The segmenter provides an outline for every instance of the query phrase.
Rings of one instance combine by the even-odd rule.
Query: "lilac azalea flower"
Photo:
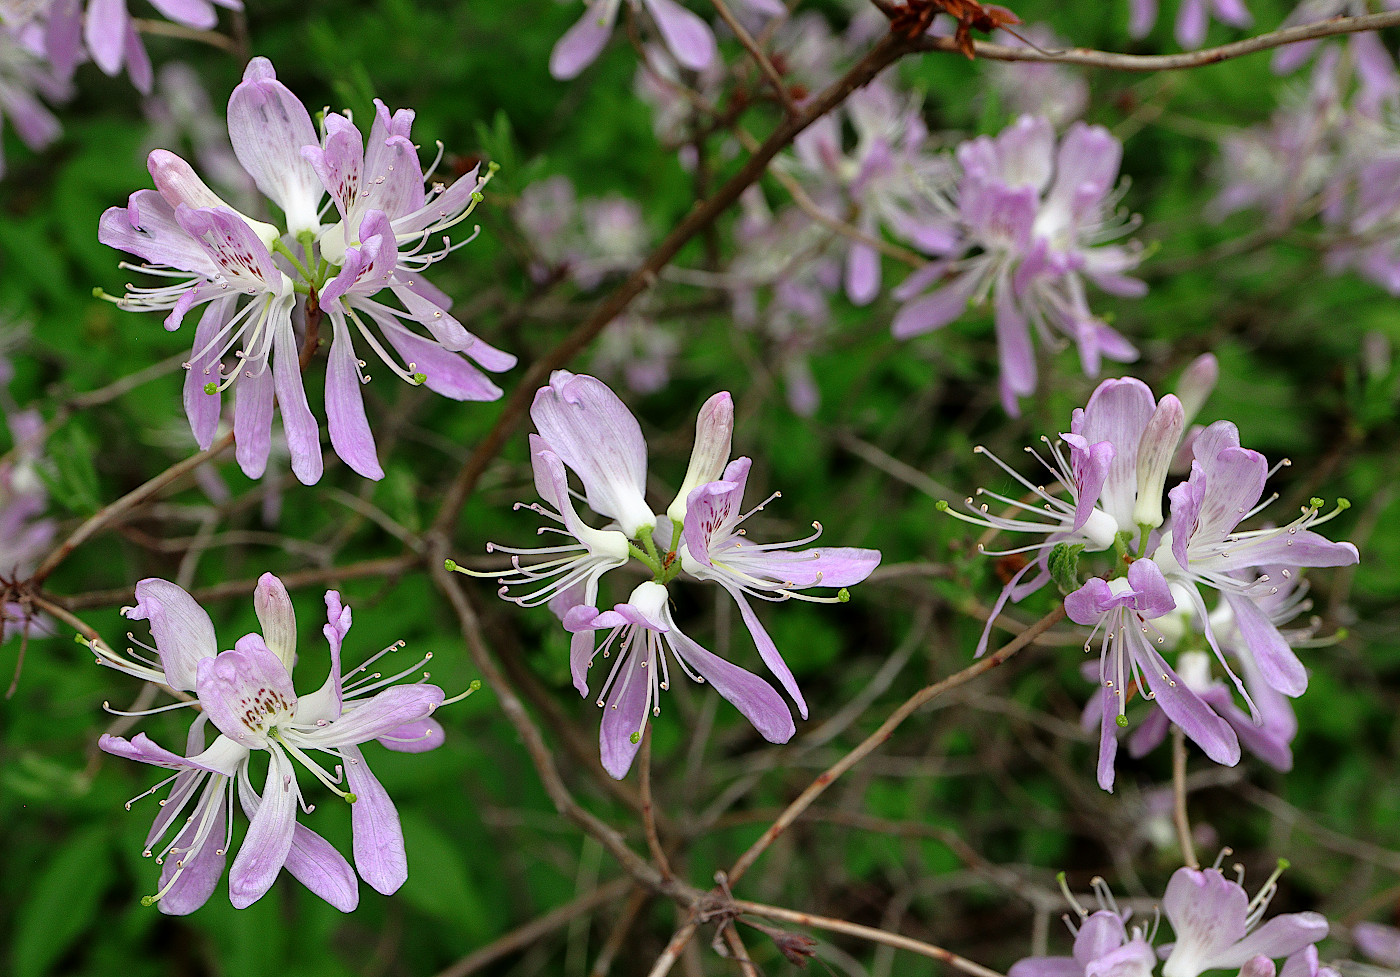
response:
[[[1210,16],[1235,28],[1248,28],[1254,21],[1242,0],[1180,0],[1175,26],[1175,37],[1183,47],[1196,48],[1204,42]],[[1137,38],[1145,37],[1156,23],[1158,12],[1158,0],[1130,0],[1130,33]]]
[[[649,715],[660,715],[659,694],[669,688],[671,660],[693,681],[710,684],[746,716],[763,737],[773,743],[786,743],[796,730],[790,711],[780,695],[767,683],[751,673],[716,656],[685,636],[676,626],[670,612],[666,587],[650,581],[638,585],[627,601],[600,613],[593,607],[577,606],[564,618],[565,628],[587,640],[575,640],[571,655],[571,671],[575,686],[583,696],[589,694],[587,674],[600,653],[606,659],[616,650],[616,659],[597,695],[596,704],[604,711],[599,733],[603,768],[616,779],[623,779],[634,760]],[[608,631],[601,645],[595,648],[595,631]]]
[[[715,581],[733,597],[764,662],[796,702],[804,719],[809,711],[791,672],[747,599],[751,596],[775,602],[792,598],[817,600],[795,592],[812,587],[846,588],[863,580],[880,564],[880,551],[845,547],[792,549],[815,540],[820,534],[820,526],[808,539],[779,543],[754,543],[739,526],[753,513],[762,509],[764,503],[745,513],[742,503],[751,461],[741,457],[725,467],[722,478],[697,487],[688,494],[680,554],[684,571],[697,579]]]
[[[200,447],[209,447],[219,426],[222,391],[233,387],[237,459],[248,477],[261,477],[268,461],[275,396],[296,476],[307,485],[318,481],[323,470],[319,427],[306,399],[299,363],[309,339],[296,296],[316,293],[332,328],[325,393],[332,448],[353,470],[370,479],[383,477],[359,388],[369,379],[357,354],[356,339],[369,346],[396,376],[455,400],[497,400],[502,391],[481,372],[509,370],[516,360],[473,336],[450,313],[451,300],[420,274],[456,247],[444,237],[441,247],[427,248],[429,238],[461,222],[480,198],[481,181],[468,176],[448,187],[428,186],[409,137],[412,112],[392,114],[379,102],[367,149],[358,130],[345,116],[328,115],[323,146],[303,105],[279,80],[267,58],[254,58],[229,101],[229,132],[234,153],[255,184],[285,214],[287,231],[241,214],[218,197],[182,158],[160,149],[147,161],[157,189],[134,192],[126,208],[110,208],[101,219],[99,240],[143,258],[151,272],[173,279],[172,285],[131,289],[117,303],[125,309],[169,311],[165,326],[175,330],[194,307],[205,306],[195,334],[184,394],[186,412]],[[342,220],[324,228],[320,224],[321,202],[328,191]],[[379,300],[385,290],[403,306],[401,310]],[[369,329],[371,320],[387,344]]]
[[[1240,746],[1234,731],[1170,667],[1155,646],[1165,641],[1161,631],[1150,622],[1176,609],[1167,581],[1156,564],[1148,560],[1137,560],[1129,566],[1127,576],[1110,579],[1092,578],[1064,600],[1067,616],[1076,623],[1094,628],[1085,648],[1090,650],[1095,637],[1100,637],[1099,683],[1109,698],[1102,711],[1097,780],[1102,789],[1112,791],[1117,744],[1115,727],[1126,720],[1127,697],[1134,685],[1145,697],[1154,699],[1166,715],[1216,762],[1232,766],[1240,760]]]
[[[565,538],[556,545],[530,549],[489,544],[487,549],[511,555],[511,568],[503,572],[467,569],[447,560],[447,569],[501,581],[501,596],[524,606],[548,605],[571,635],[571,676],[580,695],[589,695],[588,670],[598,659],[620,652],[595,698],[604,711],[600,740],[603,766],[617,779],[626,775],[638,748],[648,713],[659,714],[659,693],[669,688],[672,661],[693,680],[712,683],[771,742],[786,742],[795,729],[790,708],[767,682],[703,649],[679,630],[669,610],[667,586],[679,577],[716,582],[733,596],[765,662],[807,717],[807,707],[789,670],[747,599],[846,600],[845,590],[836,598],[814,598],[796,592],[818,586],[843,588],[866,578],[881,560],[878,551],[850,548],[792,549],[810,541],[752,545],[744,536],[741,502],[750,462],[746,457],[729,464],[735,414],[730,394],[720,391],[704,403],[697,417],[694,447],[679,491],[664,513],[653,512],[645,497],[648,457],[639,423],[617,396],[596,378],[557,371],[535,397],[531,413],[539,433],[529,437],[534,478],[542,503],[527,507],[557,524],[541,529]],[[599,610],[600,583],[605,574],[637,559],[653,576],[610,610]],[[595,529],[580,518],[568,480],[570,470],[584,483],[583,501],[607,525]],[[600,646],[597,631],[609,632]]]
[[[191,727],[184,757],[164,750],[142,733],[129,740],[104,734],[98,744],[109,753],[173,770],[172,786],[147,839],[147,855],[179,825],[156,859],[163,869],[158,892],[147,899],[173,915],[191,912],[205,902],[221,877],[230,845],[234,791],[251,823],[229,873],[231,901],[240,909],[267,892],[283,867],[329,903],[348,913],[358,902],[357,883],[348,862],[321,837],[295,821],[297,804],[311,813],[295,774],[297,762],[351,805],[355,868],[372,887],[387,894],[400,887],[408,874],[402,834],[394,804],[367,766],[359,746],[373,738],[402,753],[431,749],[442,742],[442,728],[429,716],[444,700],[442,689],[426,683],[392,684],[418,666],[384,680],[376,673],[352,683],[346,680],[366,669],[379,655],[344,676],[340,650],[352,620],[335,591],[326,592],[328,622],[322,629],[330,647],[331,672],[319,690],[298,697],[289,674],[296,657],[296,617],[282,581],[267,573],[260,580],[253,602],[263,631],[239,638],[232,650],[219,651],[211,619],[187,593],[172,583],[152,578],[137,584],[137,605],[125,612],[131,620],[149,620],[155,644],[151,659],[130,651],[124,656],[93,642],[100,663],[195,697],[178,705],[198,705],[202,711]],[[259,792],[248,776],[253,751],[269,753],[267,778]],[[334,776],[309,755],[320,750],[341,761]],[[206,723],[219,735],[205,747]]]
[[[1226,879],[1218,868],[1198,869],[1180,868],[1171,876],[1161,905],[1175,933],[1175,942],[1153,948],[1158,926],[1126,925],[1132,911],[1121,912],[1102,879],[1094,882],[1101,908],[1091,915],[1060,880],[1067,899],[1080,918],[1079,925],[1069,922],[1075,937],[1072,957],[1031,957],[1016,963],[1007,977],[1151,977],[1158,956],[1166,960],[1162,977],[1196,977],[1208,970],[1238,970],[1240,977],[1319,977],[1315,944],[1328,934],[1326,918],[1314,912],[1282,914],[1260,925],[1276,887],[1276,881],[1286,863],[1282,863],[1251,901],[1241,884]],[[1287,957],[1281,973],[1273,961]]]
[[[1186,416],[1180,401],[1170,393],[1157,402],[1148,386],[1133,378],[1105,380],[1096,388],[1085,408],[1073,411],[1069,433],[1060,436],[1064,449],[1044,438],[1048,451],[1046,457],[1028,449],[1069,496],[1068,500],[1049,493],[1042,484],[1028,480],[984,448],[977,448],[1035,497],[1035,503],[983,489],[965,500],[966,514],[942,502],[938,508],[963,521],[996,530],[1044,537],[1040,541],[1001,551],[984,551],[994,555],[1037,553],[1007,584],[994,605],[975,654],[984,653],[992,624],[1008,601],[1020,602],[1050,581],[1049,554],[1060,544],[1080,545],[1089,553],[1103,552],[1121,541],[1126,545],[1139,545],[1143,533],[1163,523],[1160,500],[1168,470],[1180,442]],[[1011,515],[992,515],[982,497],[1010,507]]]
[[[710,64],[716,53],[716,44],[713,32],[705,21],[673,0],[628,0],[634,11],[646,10],[667,48],[682,67],[692,70],[702,70]],[[550,74],[558,80],[573,79],[597,58],[611,37],[622,0],[586,0],[586,9],[582,18],[561,37],[552,50],[549,65]]]
[[[1242,573],[1256,567],[1324,567],[1356,564],[1359,555],[1353,544],[1331,542],[1310,529],[1343,510],[1321,517],[1316,504],[1306,507],[1300,517],[1285,526],[1238,532],[1238,523],[1265,508],[1260,502],[1269,467],[1262,454],[1240,447],[1237,428],[1223,420],[1209,426],[1194,440],[1191,477],[1170,491],[1172,521],[1152,556],[1169,579],[1189,584],[1188,591],[1214,650],[1224,659],[1197,586],[1217,591],[1230,609],[1234,622],[1268,686],[1295,698],[1307,689],[1306,671],[1259,601],[1277,596],[1278,586],[1267,573],[1252,578]]]
[[[969,306],[992,301],[1000,367],[999,387],[1004,408],[1015,417],[1018,400],[1036,389],[1036,367],[1031,338],[1032,327],[1049,345],[1057,343],[1056,332],[1077,344],[1083,369],[1089,376],[1097,372],[1103,358],[1131,362],[1138,354],[1126,340],[1088,309],[1085,279],[1111,294],[1137,298],[1146,292],[1144,283],[1125,274],[1138,264],[1142,250],[1136,243],[1110,244],[1135,225],[1114,209],[1121,193],[1115,190],[1122,145],[1104,128],[1075,122],[1057,145],[1049,120],[1025,115],[995,138],[983,136],[961,144],[956,154],[962,174],[944,204],[955,218],[961,242],[946,256],[914,272],[893,294],[904,303],[891,323],[895,338],[907,338],[941,328],[959,318]]]
[[[1218,868],[1197,869],[1180,868],[1171,877],[1161,906],[1176,936],[1175,943],[1158,948],[1165,960],[1162,977],[1196,977],[1208,970],[1241,968],[1260,956],[1270,961],[1295,955],[1328,935],[1328,921],[1316,912],[1281,914],[1259,925],[1275,889],[1276,873],[1251,901],[1240,883],[1227,879]]]
[[[843,109],[856,135],[856,145],[848,152],[842,148],[842,120],[838,114],[826,114],[796,138],[794,146],[798,174],[814,184],[814,198],[837,219],[847,220],[867,238],[876,239],[884,229],[927,254],[946,254],[955,248],[959,239],[950,217],[939,205],[939,199],[954,177],[948,159],[933,153],[918,102],[902,102],[891,88],[877,81],[853,93]],[[844,249],[844,285],[847,296],[858,306],[873,302],[881,286],[880,253],[872,243],[843,237],[838,242]]]
[[[61,126],[44,102],[52,104],[69,99],[72,87],[47,63],[38,47],[37,26],[8,22],[0,14],[0,123],[8,122],[22,142],[31,149],[38,151],[53,143],[61,133]],[[0,154],[0,178],[4,175],[4,156]]]

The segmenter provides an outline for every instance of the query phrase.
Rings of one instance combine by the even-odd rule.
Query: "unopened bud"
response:
[[[1134,523],[1149,529],[1158,527],[1163,523],[1162,500],[1167,473],[1184,430],[1186,417],[1181,401],[1170,393],[1162,398],[1142,435],[1137,458],[1137,493],[1133,516]]]
[[[1217,384],[1219,373],[1218,361],[1213,354],[1207,353],[1197,358],[1186,368],[1178,382],[1176,393],[1185,414],[1184,423],[1189,424],[1199,411]]]
[[[734,416],[733,399],[727,391],[722,391],[709,398],[701,408],[697,417],[695,442],[687,471],[677,496],[667,511],[667,516],[678,525],[684,522],[687,500],[691,492],[702,485],[718,480],[722,475],[730,457]]]

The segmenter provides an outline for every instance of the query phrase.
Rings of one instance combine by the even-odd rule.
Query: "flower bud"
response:
[[[1188,424],[1193,420],[1217,384],[1219,373],[1219,364],[1214,354],[1206,353],[1195,359],[1186,369],[1178,381],[1176,393],[1184,412],[1184,423]]]
[[[684,522],[687,500],[692,491],[702,485],[718,480],[723,473],[731,452],[734,412],[732,397],[727,391],[722,391],[709,398],[701,408],[697,420],[694,447],[687,471],[677,496],[666,512],[668,516],[676,525]]]
[[[1184,429],[1186,416],[1181,400],[1170,394],[1162,398],[1148,423],[1139,446],[1137,462],[1137,490],[1133,518],[1136,524],[1152,528],[1163,524],[1162,499],[1167,473]]]

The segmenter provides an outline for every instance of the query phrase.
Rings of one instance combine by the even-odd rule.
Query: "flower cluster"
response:
[[[297,777],[298,765],[352,806],[353,854],[359,876],[381,893],[394,893],[407,878],[407,861],[396,807],[367,764],[361,746],[373,739],[398,752],[424,752],[443,743],[443,730],[430,714],[446,701],[442,689],[424,681],[394,684],[420,667],[431,655],[393,676],[365,672],[378,658],[403,646],[398,642],[346,673],[342,669],[342,647],[351,626],[351,613],[334,590],[325,594],[327,622],[322,629],[330,650],[330,673],[318,690],[298,696],[290,676],[297,657],[297,625],[292,602],[280,579],[269,573],[260,578],[253,600],[262,632],[245,635],[221,652],[210,616],[179,586],[153,577],[136,584],[137,604],[124,612],[129,619],[149,621],[155,647],[120,654],[95,641],[91,645],[100,663],[173,691],[182,700],[153,712],[195,705],[200,711],[189,730],[183,755],[167,750],[140,732],[130,740],[104,733],[98,744],[107,752],[174,772],[141,797],[171,784],[147,838],[145,854],[162,866],[158,891],[143,901],[173,915],[188,914],[203,905],[219,882],[232,845],[235,795],[250,824],[228,874],[232,905],[243,908],[264,896],[283,868],[334,907],[348,913],[359,903],[355,870],[329,842],[297,820],[297,808],[312,813]],[[266,752],[267,772],[260,791],[249,776],[254,755]],[[312,757],[322,751],[336,761],[333,773]]]
[[[1275,766],[1288,766],[1287,744],[1297,726],[1284,697],[1299,697],[1307,688],[1307,672],[1280,627],[1305,607],[1297,576],[1299,568],[1349,565],[1359,558],[1354,545],[1329,541],[1313,530],[1347,506],[1343,500],[1329,515],[1320,515],[1321,500],[1312,500],[1292,522],[1241,531],[1241,522],[1262,512],[1274,497],[1262,498],[1271,470],[1263,454],[1241,447],[1236,426],[1224,420],[1188,432],[1188,407],[1174,394],[1157,401],[1145,383],[1129,378],[1102,382],[1083,410],[1076,410],[1069,429],[1040,461],[1066,491],[1067,500],[1028,480],[992,457],[1030,493],[1023,500],[980,489],[978,493],[1009,507],[1008,515],[995,515],[969,497],[965,514],[942,504],[944,511],[980,526],[1043,537],[1040,541],[1009,552],[1038,554],[1005,587],[992,612],[993,620],[1008,600],[1020,601],[1053,579],[1064,592],[1068,618],[1092,630],[1086,649],[1099,642],[1098,692],[1085,714],[1100,725],[1098,783],[1112,790],[1118,728],[1126,726],[1128,701],[1138,691],[1162,711],[1134,736],[1134,753],[1158,743],[1169,719],[1218,763],[1238,763],[1242,742]],[[1113,551],[1113,569],[1080,583],[1079,556]],[[1207,649],[1251,710],[1247,717],[1235,707],[1229,690],[1210,677],[1210,657],[1185,653]],[[1189,476],[1169,491],[1169,513],[1163,514],[1163,495],[1170,468],[1181,451],[1189,461]],[[1203,399],[1195,389],[1188,399],[1192,415]],[[1162,653],[1182,650],[1175,670]],[[1310,635],[1303,631],[1291,634],[1294,643]]]
[[[122,309],[166,311],[166,329],[177,329],[189,313],[202,305],[184,392],[185,408],[198,443],[208,448],[218,427],[223,390],[233,387],[237,460],[248,477],[261,477],[269,455],[275,397],[297,478],[309,485],[319,480],[323,467],[318,424],[307,402],[301,371],[317,347],[321,317],[329,319],[332,334],[326,380],[326,411],[331,444],[344,463],[366,478],[383,478],[360,387],[369,379],[356,348],[367,346],[400,378],[456,400],[495,400],[502,391],[483,374],[511,369],[516,359],[475,337],[450,313],[451,299],[422,276],[426,269],[462,245],[445,234],[471,214],[486,178],[471,173],[448,186],[428,181],[410,137],[413,111],[391,112],[379,101],[367,140],[348,115],[327,113],[319,137],[304,105],[280,82],[267,58],[254,58],[229,100],[228,123],[234,153],[261,193],[282,211],[286,225],[268,224],[229,207],[180,156],[158,149],[147,160],[157,189],[133,192],[127,206],[110,208],[102,215],[99,240],[147,261],[140,269],[172,280],[158,287],[131,287],[117,303]],[[322,200],[329,195],[336,219],[324,225]],[[308,297],[304,315],[298,296]],[[385,304],[386,291],[399,305]]]
[[[5,4],[0,13],[1,30],[13,32],[35,55],[45,61],[57,77],[67,82],[78,65],[90,59],[104,73],[112,77],[125,70],[134,85],[143,92],[150,91],[153,78],[152,66],[125,0],[21,0]],[[241,0],[152,0],[152,6],[175,25],[195,30],[210,30],[218,25],[217,7],[241,11]]]
[[[1222,140],[1221,190],[1211,208],[1218,217],[1246,208],[1263,209],[1279,232],[1318,214],[1324,229],[1323,243],[1329,272],[1352,270],[1394,295],[1400,293],[1400,193],[1396,192],[1396,175],[1400,173],[1400,78],[1394,59],[1373,34],[1358,34],[1348,48],[1330,44],[1318,55],[1307,91],[1292,94],[1267,125],[1232,133]],[[1286,69],[1302,62],[1297,58],[1281,62]]]
[[[881,257],[875,243],[883,230],[928,254],[944,254],[956,247],[954,228],[938,202],[953,178],[951,163],[933,151],[918,99],[903,99],[890,87],[877,81],[853,93],[840,111],[823,116],[795,139],[793,170],[809,187],[812,200],[827,213],[853,226],[865,239],[841,238],[844,255],[844,285],[847,296],[855,305],[867,305],[878,295],[881,284]],[[855,145],[845,148],[841,131],[848,122],[855,135]]]
[[[1110,973],[1133,977],[1153,977],[1159,955],[1163,960],[1161,977],[1196,977],[1210,970],[1235,970],[1244,977],[1337,977],[1336,971],[1320,965],[1315,944],[1328,935],[1328,921],[1317,912],[1284,913],[1262,921],[1287,862],[1282,862],[1252,899],[1242,885],[1243,869],[1237,866],[1240,881],[1230,880],[1217,865],[1206,869],[1183,867],[1173,873],[1161,901],[1161,909],[1173,931],[1174,941],[1154,947],[1158,926],[1131,922],[1132,911],[1122,911],[1101,879],[1094,882],[1100,908],[1091,912],[1065,888],[1066,897],[1079,918],[1067,921],[1075,936],[1072,957],[1032,957],[1021,960],[1010,969],[1007,977],[1074,977]]]
[[[607,275],[630,270],[641,259],[648,236],[639,205],[617,194],[580,200],[570,179],[558,174],[525,187],[514,209],[514,219],[534,252],[528,269],[533,280],[540,285],[565,276],[585,291],[595,289]]]
[[[571,673],[576,690],[590,696],[589,670],[601,659],[616,657],[593,697],[603,712],[600,734],[601,763],[614,778],[624,778],[637,752],[649,715],[660,715],[660,693],[668,689],[673,667],[695,681],[711,683],[771,742],[786,742],[796,730],[789,706],[766,681],[706,650],[680,630],[670,610],[668,587],[679,577],[715,582],[731,594],[765,664],[806,717],[808,709],[793,675],[750,604],[750,599],[845,600],[845,588],[863,580],[879,563],[878,551],[841,547],[798,549],[821,534],[794,542],[753,543],[741,524],[766,503],[745,512],[743,499],[751,461],[743,457],[730,461],[734,409],[729,393],[717,393],[700,408],[692,457],[679,493],[662,514],[655,513],[646,499],[647,446],[636,418],[607,386],[595,378],[557,370],[535,397],[530,413],[539,433],[529,437],[535,485],[543,503],[528,507],[556,524],[540,530],[564,537],[560,544],[531,550],[489,543],[487,550],[511,555],[511,569],[503,574],[469,571],[449,561],[448,568],[501,580],[501,595],[525,608],[547,603],[571,634]],[[636,560],[651,578],[635,586],[627,600],[600,610],[599,593],[602,576]],[[603,528],[590,527],[575,510],[568,472],[580,479],[588,508],[606,522]],[[798,593],[816,587],[839,588],[838,598],[820,598]]]
[[[957,151],[959,174],[942,201],[956,230],[954,244],[939,258],[913,273],[893,294],[904,303],[891,324],[896,338],[907,338],[941,328],[958,319],[969,305],[993,304],[1000,368],[999,390],[1006,411],[1018,415],[1018,399],[1035,391],[1037,370],[1031,339],[1032,326],[1045,344],[1056,344],[1062,336],[1078,345],[1082,367],[1088,375],[1096,374],[1103,358],[1129,362],[1138,356],[1133,346],[1088,309],[1085,279],[1111,294],[1133,297],[1145,294],[1145,284],[1125,274],[1137,266],[1142,251],[1135,243],[1112,244],[1134,226],[1116,207],[1121,144],[1104,128],[1075,122],[1057,143],[1052,124],[1044,117],[1023,116],[996,137],[981,136],[962,144]]]

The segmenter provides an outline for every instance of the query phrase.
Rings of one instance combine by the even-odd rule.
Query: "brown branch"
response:
[[[606,977],[638,917],[652,896],[645,888],[635,887],[624,907],[613,929],[599,952],[589,973],[589,977]]]
[[[1400,12],[1384,12],[1353,17],[1338,17],[1316,23],[1286,28],[1212,48],[1167,55],[1137,55],[1078,48],[1054,51],[1044,51],[1030,47],[1013,47],[982,41],[972,41],[972,51],[975,57],[992,60],[1070,64],[1131,72],[1144,72],[1187,69],[1213,64],[1292,43],[1352,33],[1375,31],[1400,25]],[[912,42],[917,50],[961,53],[955,38],[923,36]]]
[[[312,569],[278,575],[289,590],[336,581],[397,574],[419,564],[421,560],[417,555],[410,553],[394,557],[377,558],[343,566]],[[130,602],[134,593],[130,587],[88,592],[69,596],[47,595],[50,600],[70,610],[115,606]],[[257,578],[227,582],[191,591],[191,596],[198,602],[215,601],[253,593],[258,583]]]
[[[853,936],[917,953],[945,963],[974,977],[1004,977],[1000,973],[935,945],[879,929],[837,919],[812,915],[807,913],[737,899],[733,901],[734,907],[744,912],[786,922]]]
[[[681,926],[675,933],[648,973],[648,977],[666,977],[682,953],[693,937],[698,927],[697,921],[691,920]]]
[[[649,724],[642,739],[639,761],[639,786],[641,801],[641,814],[647,843],[653,859],[663,877],[670,878],[674,875],[659,837],[654,813],[654,805],[651,787],[651,728]]]
[[[658,274],[690,240],[706,228],[737,200],[743,191],[762,177],[773,157],[792,142],[797,135],[879,74],[883,69],[912,48],[910,40],[886,34],[846,75],[814,97],[798,115],[786,117],[742,167],[709,198],[697,204],[631,275],[601,302],[591,315],[528,369],[507,401],[495,425],[473,452],[446,493],[433,527],[438,533],[448,531],[491,460],[495,458],[527,411],[536,391],[554,369],[561,368],[584,349],[631,301],[654,283]]]
[[[140,504],[160,490],[219,454],[234,443],[234,435],[230,431],[208,449],[177,463],[103,508],[83,523],[61,544],[46,557],[31,578],[31,584],[41,584],[77,547],[118,516]]]
[[[958,687],[1003,663],[1062,618],[1065,612],[1061,604],[1048,614],[997,651],[961,671],[919,691],[896,709],[878,729],[819,776],[789,805],[775,822],[742,854],[727,875],[731,883],[736,882],[783,832],[839,777],[888,740],[898,726],[923,705],[945,692]]]
[[[500,937],[494,941],[474,951],[438,973],[435,977],[465,977],[510,954],[527,948],[545,935],[594,910],[622,896],[633,884],[630,878],[620,877],[599,887]]]
[[[1186,774],[1187,758],[1184,730],[1174,724],[1171,731],[1172,735],[1173,811],[1173,819],[1180,847],[1184,865],[1193,869],[1199,869],[1199,862],[1196,857],[1187,807],[1187,795]]]

